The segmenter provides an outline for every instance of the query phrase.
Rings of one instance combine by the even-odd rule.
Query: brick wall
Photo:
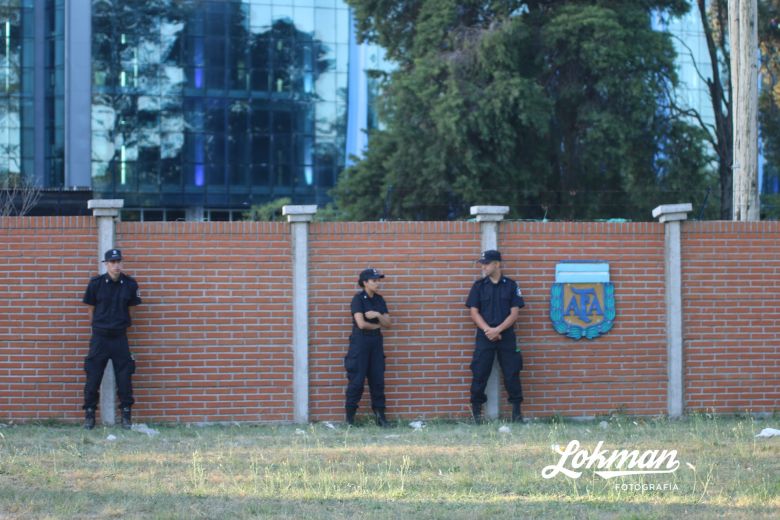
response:
[[[504,223],[499,229],[499,243],[507,260],[507,273],[517,279],[523,289],[526,307],[522,309],[518,327],[524,354],[525,368],[522,374],[526,401],[524,407],[528,415],[546,415],[589,416],[621,410],[634,414],[658,414],[666,412],[666,351],[664,293],[664,228],[660,223]],[[555,264],[567,260],[596,260],[609,262],[611,281],[615,284],[616,317],[613,329],[607,334],[593,340],[573,341],[555,332],[549,317],[550,290],[555,278]]]
[[[780,222],[737,223],[731,222],[691,222],[683,226],[682,268],[683,272],[684,335],[686,403],[688,410],[727,412],[742,412],[746,410],[773,412],[780,410],[780,308],[777,303],[780,290]]]
[[[130,336],[131,347],[140,367],[134,381],[137,404],[134,411],[141,421],[288,421],[292,419],[290,275],[288,265],[290,255],[289,228],[281,223],[120,223],[117,227],[117,247],[125,249],[125,271],[138,279],[144,304],[136,309]],[[4,293],[0,301],[0,417],[9,419],[80,418],[84,379],[83,364],[90,333],[87,309],[80,301],[89,277],[98,274],[96,224],[91,217],[2,219],[0,226],[0,285]]]
[[[480,273],[474,262],[479,256],[481,237],[479,224],[460,222],[409,223],[312,223],[310,230],[310,314],[311,418],[315,420],[343,420],[346,377],[343,362],[351,329],[350,304],[353,295],[360,290],[356,283],[359,272],[367,267],[379,268],[388,277],[382,281],[382,293],[388,305],[394,327],[385,334],[386,372],[386,389],[389,415],[410,417],[455,416],[466,413],[470,380],[469,364],[473,340],[473,330],[464,302],[470,286]],[[361,410],[371,410],[367,386],[361,404]]]
[[[130,341],[140,369],[134,379],[139,421],[292,421],[292,321],[291,238],[288,223],[118,223],[116,244],[126,252],[125,270],[139,280],[144,304],[136,310]],[[542,223],[506,222],[499,225],[499,245],[505,257],[505,273],[519,282],[526,302],[517,327],[526,367],[522,374],[527,416],[594,415],[620,410],[635,414],[663,414],[666,410],[666,358],[664,308],[664,225],[655,223]],[[388,273],[382,285],[395,326],[386,333],[388,415],[392,417],[461,417],[467,414],[474,329],[463,304],[470,285],[479,276],[480,224],[469,222],[386,223],[314,223],[310,225],[310,419],[341,420],[346,379],[343,364],[350,327],[349,305],[359,271],[370,265]],[[773,303],[780,267],[779,223],[684,222],[683,227],[683,286],[687,410],[772,412],[778,408],[780,312]],[[91,217],[45,218],[0,218],[0,420],[56,419],[79,420],[84,376],[82,365],[89,337],[86,307],[79,302],[88,278],[97,273],[96,223]],[[617,318],[611,332],[594,340],[573,341],[555,333],[549,319],[549,296],[556,263],[567,260],[607,260],[616,289]],[[367,387],[360,410],[370,407]],[[507,413],[505,392],[501,389],[502,413]]]
[[[90,272],[94,269],[97,252],[96,223],[92,217],[30,217],[20,218],[0,217],[0,418],[11,420],[77,416],[82,400],[84,351],[89,340],[89,324],[86,309],[79,304]]]
[[[117,243],[126,257],[125,270],[136,278],[141,286],[143,305],[138,307],[129,339],[139,367],[134,383],[137,405],[133,411],[145,421],[292,421],[292,312],[290,304],[292,289],[289,267],[291,248],[288,225],[281,223],[197,223],[179,222],[174,223],[120,223],[117,228]]]

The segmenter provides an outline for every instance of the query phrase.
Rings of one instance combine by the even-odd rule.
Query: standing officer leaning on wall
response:
[[[364,381],[368,378],[371,401],[377,425],[384,427],[389,426],[384,413],[386,408],[384,386],[385,358],[383,347],[382,329],[392,326],[387,306],[379,291],[379,280],[386,276],[375,269],[368,268],[359,274],[358,284],[363,290],[355,294],[351,302],[352,330],[349,340],[349,349],[344,361],[348,379],[345,407],[347,424],[353,425],[356,413],[364,388]]]
[[[486,250],[478,261],[481,265],[483,277],[474,283],[467,298],[466,305],[470,310],[470,316],[477,327],[475,348],[471,365],[473,377],[470,391],[473,417],[476,424],[482,424],[482,406],[487,400],[485,390],[496,353],[503,373],[505,387],[509,396],[508,400],[512,405],[512,422],[522,421],[521,406],[523,399],[519,373],[523,365],[522,356],[518,348],[514,327],[519,315],[519,309],[525,305],[521,292],[516,282],[501,274],[501,253],[495,250]]]
[[[107,268],[106,274],[91,278],[83,297],[83,303],[90,305],[90,314],[92,329],[92,334],[84,367],[87,377],[84,394],[84,403],[85,417],[84,428],[92,430],[95,426],[95,414],[99,398],[99,391],[105,368],[109,360],[112,360],[117,386],[117,391],[120,402],[122,427],[128,429],[132,426],[131,408],[134,403],[131,379],[135,369],[135,362],[131,355],[126,332],[132,322],[129,308],[142,303],[136,281],[122,272],[122,252],[116,248],[105,252],[104,258]]]

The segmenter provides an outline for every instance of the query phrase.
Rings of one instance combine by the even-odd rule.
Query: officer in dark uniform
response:
[[[131,324],[130,307],[141,304],[138,287],[135,280],[122,272],[122,252],[117,249],[109,249],[104,256],[107,269],[106,274],[91,278],[83,297],[83,303],[90,305],[92,330],[88,355],[85,360],[84,368],[87,376],[84,395],[85,429],[93,429],[95,425],[95,413],[99,398],[99,390],[106,365],[111,359],[116,379],[118,396],[120,401],[122,428],[131,429],[131,407],[133,403],[131,376],[135,371],[135,362],[130,353],[126,331]]]
[[[473,377],[470,391],[473,417],[477,425],[482,423],[482,406],[487,400],[485,390],[492,368],[495,355],[497,354],[504,378],[504,382],[512,407],[512,422],[518,422],[522,420],[520,404],[523,400],[519,374],[523,365],[522,356],[517,347],[514,326],[519,314],[519,309],[525,305],[521,292],[515,281],[501,274],[501,253],[495,250],[486,250],[478,261],[482,266],[483,277],[474,283],[467,298],[466,305],[470,310],[471,317],[477,327],[476,344],[471,365]]]
[[[363,290],[354,295],[351,303],[352,331],[350,336],[349,349],[344,361],[348,379],[345,408],[347,424],[353,425],[356,411],[364,389],[364,380],[368,377],[372,408],[374,412],[377,425],[384,427],[389,426],[384,413],[386,408],[384,386],[385,359],[381,329],[391,327],[391,321],[385,301],[379,293],[379,280],[386,276],[375,269],[368,268],[360,273],[358,283]]]

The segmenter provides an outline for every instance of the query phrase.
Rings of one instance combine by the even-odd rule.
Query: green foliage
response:
[[[768,193],[761,194],[761,220],[780,220],[780,194]]]
[[[242,215],[244,220],[257,221],[275,221],[282,216],[282,210],[283,206],[291,204],[292,200],[288,197],[282,197],[260,205],[254,205]]]
[[[761,135],[765,185],[763,188],[771,193],[765,194],[761,197],[761,219],[780,219],[780,196],[771,192],[776,188],[765,180],[770,179],[775,180],[780,178],[780,83],[778,79],[780,75],[780,21],[780,1],[774,0],[759,1],[759,22],[758,27],[761,56],[761,75],[762,85],[759,96],[759,124]]]
[[[510,206],[514,218],[600,218],[619,217],[647,220],[656,204],[704,198],[710,173],[700,133],[687,124],[673,119],[659,100],[676,79],[674,69],[675,52],[668,35],[651,29],[650,13],[657,8],[677,15],[688,9],[685,1],[549,1],[545,2],[428,0],[392,2],[373,0],[352,0],[362,37],[382,44],[399,65],[385,86],[380,113],[387,126],[372,133],[366,157],[343,173],[332,194],[343,216],[350,219],[449,219],[467,217],[469,205],[490,203]]]

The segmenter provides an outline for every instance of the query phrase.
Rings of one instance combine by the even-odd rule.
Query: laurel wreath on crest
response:
[[[551,289],[551,295],[550,316],[554,329],[559,333],[576,340],[583,338],[592,339],[607,332],[612,328],[616,314],[614,292],[614,284],[610,283],[604,283],[604,320],[597,324],[585,328],[565,322],[563,314],[563,292],[564,288],[562,283],[554,283]]]

